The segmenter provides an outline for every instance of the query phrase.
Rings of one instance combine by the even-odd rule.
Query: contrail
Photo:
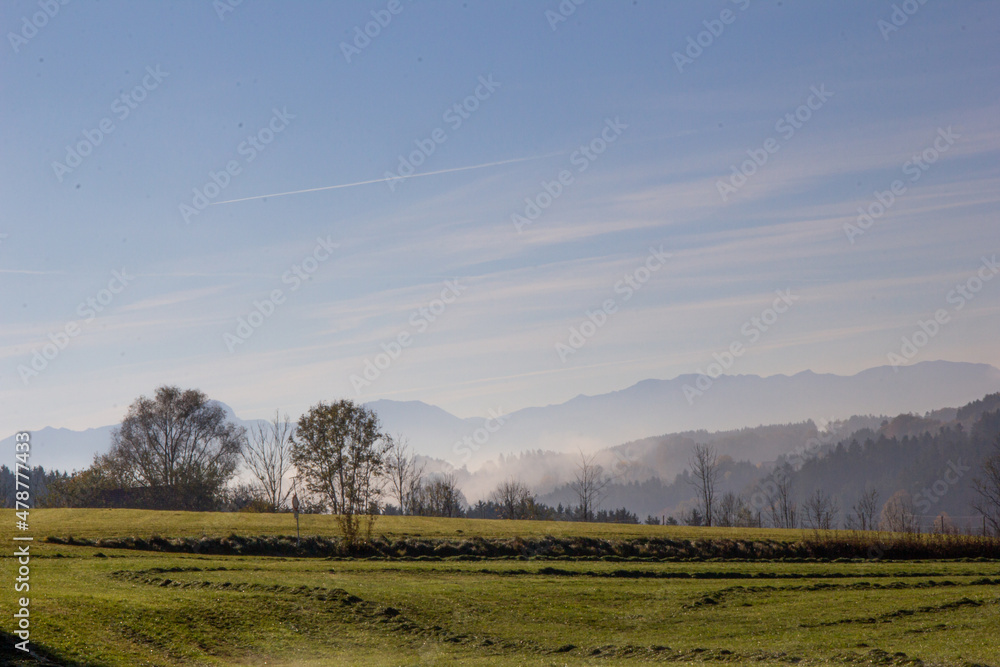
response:
[[[407,176],[397,176],[329,186],[255,196],[215,202],[210,205],[216,205],[260,199],[271,197],[277,197],[312,192],[346,188],[394,180],[403,180],[421,177],[490,167],[526,161],[542,159],[562,154],[562,151],[538,156],[511,159],[469,166],[446,169]]]

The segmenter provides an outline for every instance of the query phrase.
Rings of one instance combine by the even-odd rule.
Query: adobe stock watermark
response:
[[[238,317],[234,333],[227,332],[223,333],[223,341],[231,354],[235,352],[238,346],[244,343],[269,319],[274,315],[280,305],[284,304],[287,298],[283,288],[275,288],[262,300],[254,300],[252,310],[245,316]],[[318,270],[320,266],[328,260],[339,246],[327,234],[326,238],[318,237],[312,251],[299,262],[292,265],[282,276],[282,284],[289,285],[289,292],[295,292]]]
[[[763,142],[761,147],[747,150],[748,159],[744,160],[739,166],[731,165],[731,174],[727,180],[718,180],[716,186],[723,202],[727,202],[730,195],[736,194],[758,170],[768,163],[769,159],[781,149],[782,145],[778,138],[770,137]],[[826,89],[825,84],[810,86],[810,93],[805,102],[794,110],[779,118],[775,124],[774,129],[783,141],[788,141],[813,117],[813,113],[821,109],[834,94]]]
[[[114,121],[109,115],[99,121],[94,128],[82,130],[81,138],[74,143],[66,146],[66,153],[62,162],[53,161],[51,166],[59,183],[63,182],[64,178],[82,164],[84,159],[91,155],[116,128]],[[110,105],[110,112],[121,122],[126,120],[148,96],[150,92],[158,88],[169,73],[161,70],[159,64],[155,67],[147,66],[145,70],[146,74],[134,88],[116,98]]]
[[[742,338],[735,340],[722,352],[714,352],[712,355],[715,361],[709,364],[705,370],[697,369],[698,376],[694,386],[685,383],[681,388],[689,405],[694,405],[695,399],[711,389],[715,380],[732,367],[737,359],[745,354],[748,347],[758,342],[764,333],[768,331],[779,320],[780,316],[788,312],[801,297],[792,294],[790,289],[774,291],[777,296],[773,301],[772,305],[744,322],[740,330]]]
[[[856,224],[845,223],[843,229],[849,241],[853,246],[856,237],[863,235],[878,220],[908,191],[908,185],[901,179],[895,179],[884,192],[876,190],[873,194],[874,200],[866,207],[859,207]],[[910,184],[916,183],[944,153],[950,149],[961,136],[949,126],[945,129],[937,128],[937,135],[931,145],[919,152],[912,155],[900,168]]]
[[[394,361],[399,358],[404,350],[412,345],[417,335],[425,332],[431,324],[441,317],[450,305],[454,303],[467,288],[459,284],[459,279],[445,281],[439,296],[413,311],[408,320],[409,328],[404,328],[392,340],[379,344],[382,351],[371,357],[366,357],[361,374],[353,374],[348,378],[359,397],[364,388],[371,386]]]
[[[945,308],[938,308],[929,318],[918,320],[914,331],[908,336],[902,336],[899,349],[888,353],[887,358],[894,371],[898,373],[898,368],[911,362],[924,347],[939,334],[942,328],[952,320],[952,314]],[[964,308],[983,288],[986,282],[991,281],[1000,271],[995,253],[992,258],[982,257],[980,267],[966,281],[955,286],[946,296],[946,302],[953,306],[952,311],[956,313]]]
[[[242,4],[244,0],[213,0],[212,5],[220,21],[224,21],[227,14],[234,12],[236,8]]]
[[[562,169],[556,174],[556,178],[551,181],[540,181],[541,189],[536,195],[525,198],[525,206],[521,213],[513,213],[510,218],[517,232],[521,233],[525,227],[534,223],[563,193],[567,187],[575,183],[575,175],[568,169]],[[623,122],[617,116],[613,119],[605,119],[605,123],[600,133],[589,142],[580,146],[570,154],[569,163],[575,169],[577,174],[581,174],[620,137],[629,126]]]
[[[926,4],[927,0],[904,0],[901,4],[892,4],[892,11],[888,19],[879,19],[876,24],[882,36],[884,41],[888,42],[890,35],[897,31],[907,23],[911,17],[917,13],[922,6]]]
[[[365,23],[363,27],[359,25],[355,26],[353,39],[351,43],[342,41],[339,46],[346,61],[349,65],[354,57],[361,54],[390,24],[395,16],[399,15],[405,8],[400,0],[389,0],[384,9],[370,10],[372,20]]]
[[[688,36],[687,45],[683,52],[675,51],[672,55],[675,65],[680,73],[684,72],[684,67],[691,65],[724,33],[725,27],[734,23],[738,15],[732,9],[725,9],[720,12],[718,19],[704,20],[703,24],[705,28],[694,36]],[[730,0],[733,4],[737,5],[740,11],[745,11],[750,5],[750,0]]]
[[[426,138],[413,140],[416,148],[405,156],[400,153],[398,165],[395,171],[386,171],[383,177],[392,193],[400,182],[416,173],[416,168],[424,164],[436,150],[438,146],[445,143],[449,137],[448,132],[440,127],[436,127]],[[502,85],[493,79],[493,74],[479,76],[477,85],[472,94],[453,104],[444,111],[442,118],[452,132],[456,131],[480,108],[481,104],[489,99]]]
[[[955,485],[962,479],[965,473],[971,470],[971,466],[963,465],[960,457],[957,463],[949,460],[948,465],[941,477],[928,487],[926,487],[913,496],[913,501],[918,510],[927,516],[931,510],[949,491]]]
[[[48,333],[48,342],[32,349],[32,359],[26,364],[18,364],[17,371],[23,384],[27,386],[32,378],[39,376],[68,346],[71,339],[77,337],[82,331],[82,325],[89,324],[113,302],[118,294],[122,293],[135,277],[128,274],[124,268],[119,271],[112,271],[112,276],[105,287],[92,296],[79,303],[75,313],[82,319],[69,321],[61,329]]]
[[[60,12],[61,8],[70,2],[70,0],[39,0],[38,5],[40,11],[34,13],[30,16],[22,16],[20,29],[17,33],[10,31],[7,36],[14,52],[18,54],[21,48],[26,45]]]
[[[544,15],[552,31],[556,31],[559,25],[569,19],[576,11],[578,7],[584,4],[587,0],[561,0],[558,4],[555,10],[549,9],[545,11]]]
[[[274,141],[278,134],[282,133],[296,116],[289,113],[286,107],[279,111],[276,107],[272,109],[272,118],[255,133],[247,136],[236,148],[236,153],[243,158],[242,163],[236,159],[231,159],[218,171],[209,171],[209,180],[200,188],[194,188],[190,205],[183,203],[179,204],[179,212],[185,223],[189,225],[193,217],[198,215],[210,205],[231,183],[233,178],[241,173],[244,165],[248,165]]]
[[[469,463],[474,453],[479,451],[495,433],[499,431],[507,421],[509,415],[504,414],[502,407],[495,410],[490,409],[487,416],[484,420],[483,425],[453,444],[453,453],[461,457],[462,463]]]
[[[584,318],[577,324],[569,327],[569,335],[566,342],[560,341],[555,344],[555,350],[562,363],[566,363],[570,356],[575,354],[602,328],[606,325],[610,317],[619,311],[619,302],[614,298],[607,298],[594,310],[586,309]],[[615,294],[621,295],[621,304],[627,303],[652,277],[658,271],[666,265],[666,260],[674,256],[670,253],[664,252],[662,245],[658,248],[649,247],[649,253],[643,262],[631,272],[624,275],[622,279],[616,282],[613,287]]]
[[[21,531],[32,530],[29,521],[31,508],[35,505],[32,498],[32,493],[29,461],[31,453],[31,432],[22,431],[15,434],[15,488],[13,488],[15,528]],[[22,641],[13,643],[15,648],[30,654],[29,644],[32,624],[30,591],[31,579],[31,561],[30,544],[22,544],[16,548],[13,555],[17,558],[17,568],[15,582],[13,587],[15,591],[26,595],[17,600],[18,611],[13,614],[18,628],[12,632]],[[34,542],[34,535],[13,535],[12,540],[16,542]]]

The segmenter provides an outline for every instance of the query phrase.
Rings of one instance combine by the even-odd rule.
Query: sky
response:
[[[319,401],[421,400],[467,418],[622,389],[644,379],[689,374],[855,373],[876,366],[943,359],[1000,365],[997,213],[1000,205],[1000,6],[993,2],[631,1],[443,2],[154,2],[34,0],[0,4],[0,124],[3,139],[0,166],[0,434],[51,426],[81,429],[119,422],[131,402],[165,384],[197,388],[249,419],[287,411],[293,419]]]

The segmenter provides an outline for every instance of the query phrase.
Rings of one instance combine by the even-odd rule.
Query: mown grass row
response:
[[[647,537],[628,539],[610,539],[587,537],[488,538],[479,536],[461,539],[397,538],[377,537],[353,549],[348,549],[340,537],[307,536],[299,541],[293,536],[253,536],[233,534],[225,537],[135,537],[85,538],[50,536],[45,539],[49,544],[194,554],[303,557],[341,557],[395,559],[455,559],[530,558],[541,559],[738,560],[742,561],[811,559],[827,561],[839,559],[870,560],[954,559],[959,558],[1000,559],[1000,543],[995,539],[949,535],[910,535],[863,533],[836,533],[808,536],[795,542],[745,539],[675,539],[664,537]]]

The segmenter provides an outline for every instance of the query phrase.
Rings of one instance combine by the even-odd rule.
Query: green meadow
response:
[[[31,657],[10,648],[14,640],[5,635],[2,656],[7,664],[107,665],[625,665],[649,663],[791,665],[855,664],[1000,665],[1000,561],[987,559],[880,561],[858,559],[706,560],[487,558],[390,559],[327,557],[228,556],[118,549],[45,542],[45,538],[184,537],[239,535],[295,535],[292,516],[118,510],[32,510],[31,515]],[[396,517],[381,517],[375,527],[376,535],[438,539],[478,536],[495,538],[556,536],[625,539],[668,535],[675,539],[803,539],[803,531],[727,529]],[[303,535],[337,536],[332,516],[301,516]],[[17,565],[11,546],[4,554],[9,585],[4,609],[14,609],[13,582]],[[12,509],[3,511],[0,535],[12,546],[15,520]],[[15,629],[10,612],[1,625],[6,635]]]

